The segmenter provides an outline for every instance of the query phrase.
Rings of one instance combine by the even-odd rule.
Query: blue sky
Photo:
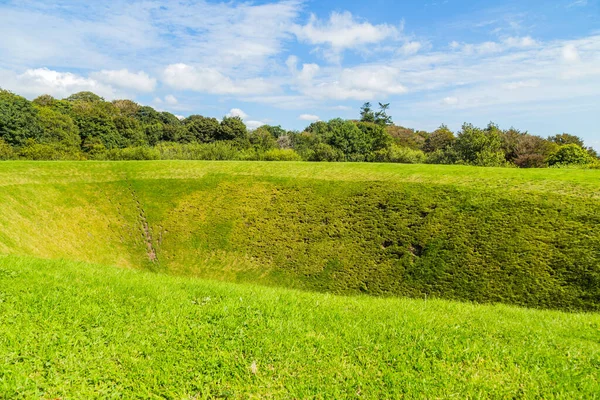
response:
[[[600,149],[600,0],[501,1],[467,1],[445,0],[410,1],[372,0],[359,2],[294,0],[272,1],[116,1],[94,2],[68,1],[0,0],[0,86],[31,98],[47,93],[60,98],[81,90],[92,90],[108,99],[127,98],[179,115],[201,114],[208,116],[240,115],[251,128],[263,123],[280,124],[287,129],[301,129],[314,119],[356,118],[362,102],[391,102],[391,114],[397,124],[431,131],[444,122],[456,131],[465,120],[483,126],[491,120],[506,128],[511,126],[544,136],[564,132],[581,135],[588,144]]]

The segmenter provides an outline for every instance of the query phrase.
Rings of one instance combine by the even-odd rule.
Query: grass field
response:
[[[523,309],[500,305],[477,305],[437,300],[381,299],[369,297],[342,297],[275,288],[214,282],[66,261],[49,261],[13,256],[0,258],[0,398],[88,399],[95,398],[291,398],[596,398],[600,392],[600,315]]]
[[[600,398],[600,217],[600,170],[526,170],[423,165],[164,161],[160,162],[0,162],[0,399],[162,398],[177,399],[228,398]]]
[[[483,302],[500,302],[532,307],[571,310],[600,310],[600,170],[529,170],[417,165],[234,162],[149,162],[57,163],[7,162],[0,165],[0,254],[26,255],[50,259],[60,258],[229,281],[267,284],[341,294],[363,293],[381,296],[433,297]]]

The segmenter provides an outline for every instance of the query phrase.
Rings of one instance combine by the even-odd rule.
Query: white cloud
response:
[[[290,30],[302,9],[302,1],[286,0],[268,4],[196,1],[192,2],[139,1],[87,2],[66,0],[53,4],[37,1],[0,3],[0,36],[11,40],[0,40],[0,52],[5,60],[10,60],[18,65],[51,65],[69,68],[92,68],[112,70],[128,65],[146,69],[158,67],[167,59],[190,63],[201,59],[205,66],[227,68],[241,66],[248,70],[256,70],[268,65],[269,60],[281,52],[285,41],[292,37]]]
[[[416,53],[424,46],[419,42],[415,41],[412,41],[405,43],[399,50],[401,54],[407,55],[411,55]]]
[[[579,61],[580,59],[579,53],[577,47],[573,44],[568,44],[563,47],[562,52],[562,56],[564,60],[571,63]]]
[[[299,118],[300,120],[313,122],[315,121],[319,121],[320,119],[320,117],[315,115],[307,114],[303,114],[299,116]]]
[[[588,0],[576,0],[571,3],[567,5],[567,8],[576,7],[584,7],[588,5]]]
[[[266,125],[266,123],[261,121],[257,121],[252,120],[248,121],[244,121],[248,129],[252,130],[256,129],[261,126]]]
[[[128,71],[126,68],[121,70],[104,70],[90,74],[91,77],[98,81],[123,88],[130,89],[141,92],[152,92],[156,86],[156,79],[150,77],[147,73],[140,71],[136,73]]]
[[[346,68],[338,72],[330,73],[329,76],[317,80],[303,81],[299,83],[299,91],[308,96],[317,99],[332,99],[345,100],[349,99],[360,100],[369,100],[379,97],[385,97],[395,94],[401,94],[407,91],[406,87],[400,83],[400,71],[395,68],[382,65],[368,65],[352,68]]]
[[[540,81],[535,79],[530,79],[532,80],[518,81],[514,82],[510,82],[504,85],[504,87],[510,90],[515,90],[523,88],[536,88],[540,86]]]
[[[311,15],[310,19],[306,25],[301,26],[295,25],[292,30],[300,41],[306,42],[315,45],[328,45],[335,52],[356,48],[364,45],[380,43],[384,40],[397,37],[400,31],[395,27],[387,24],[374,25],[368,22],[362,22],[358,20],[349,12],[333,12],[327,21],[318,20],[315,15]]]
[[[31,97],[35,97],[44,94],[49,94],[58,98],[63,98],[80,91],[91,91],[110,100],[118,97],[119,93],[112,87],[98,81],[75,74],[67,72],[60,72],[44,68],[39,68],[35,69],[29,69],[21,74],[16,74],[11,71],[2,71],[0,74],[0,79],[4,88],[12,90],[19,94]]]
[[[176,89],[183,90],[190,90],[204,93],[217,94],[227,94],[232,95],[239,94],[244,95],[259,94],[277,91],[278,87],[273,83],[261,78],[241,79],[235,80],[223,74],[215,68],[199,67],[179,63],[170,65],[165,68],[163,75],[166,84]]]
[[[459,99],[457,97],[453,97],[451,96],[443,99],[443,104],[448,105],[455,105],[459,103]]]
[[[244,124],[246,125],[248,129],[253,130],[257,128],[266,124],[265,122],[256,120],[246,120],[249,116],[247,113],[242,110],[238,108],[232,108],[227,115],[227,117],[238,117],[243,120]]]
[[[226,115],[229,117],[238,117],[242,119],[243,120],[249,116],[242,110],[238,108],[234,108],[230,110],[230,112]]]
[[[165,102],[169,105],[177,105],[178,103],[178,99],[173,95],[169,95],[165,96]]]

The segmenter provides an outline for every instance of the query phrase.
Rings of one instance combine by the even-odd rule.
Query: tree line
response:
[[[239,117],[210,118],[194,114],[182,120],[171,113],[140,105],[130,100],[117,100],[110,102],[91,92],[80,92],[63,99],[57,99],[45,94],[32,101],[0,88],[0,160],[20,159],[41,160],[123,160],[168,159],[255,160],[288,160],[462,164],[482,166],[513,166],[527,168],[570,166],[597,167],[600,163],[597,152],[587,147],[579,137],[565,133],[544,138],[514,129],[503,130],[493,123],[482,129],[466,122],[456,134],[444,125],[432,132],[414,130],[395,125],[388,114],[389,104],[379,103],[376,111],[370,103],[365,103],[360,110],[360,119],[354,120],[335,119],[312,123],[302,131],[290,131],[277,126],[264,125],[250,132]]]

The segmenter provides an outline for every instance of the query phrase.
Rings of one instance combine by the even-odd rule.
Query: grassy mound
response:
[[[178,398],[400,398],[404,396],[424,398],[592,398],[600,392],[598,373],[600,365],[600,316],[516,308],[503,305],[477,305],[436,300],[381,299],[364,296],[344,297],[276,288],[215,282],[67,261],[50,261],[14,256],[0,258],[0,398]]]
[[[0,163],[0,253],[71,259],[225,280],[259,283],[343,294],[395,295],[509,303],[533,307],[572,310],[600,310],[600,171],[521,170],[444,166],[405,166],[401,165],[217,162],[145,162],[133,163]]]

